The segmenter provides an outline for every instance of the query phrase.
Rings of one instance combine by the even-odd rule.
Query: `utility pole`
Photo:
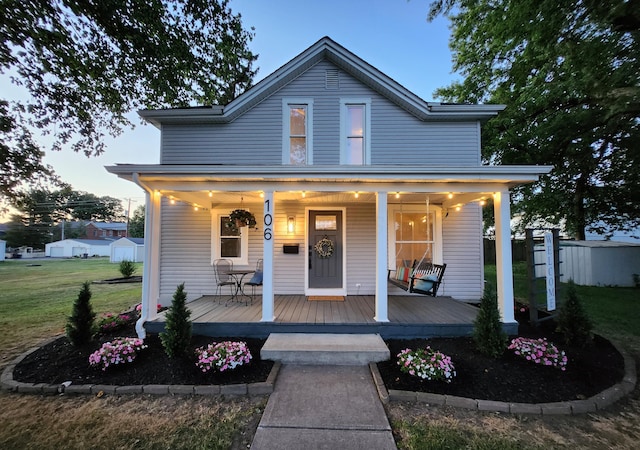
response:
[[[130,215],[131,201],[136,202],[136,200],[132,200],[132,198],[129,198],[125,200],[128,200],[127,214],[126,229],[126,237],[129,237],[129,229]]]

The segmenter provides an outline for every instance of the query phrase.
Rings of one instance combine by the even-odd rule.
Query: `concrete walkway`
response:
[[[364,365],[352,366],[283,365],[279,372],[274,391],[270,397],[251,446],[251,450],[297,449],[393,450],[397,449],[386,414],[376,391],[368,366]]]

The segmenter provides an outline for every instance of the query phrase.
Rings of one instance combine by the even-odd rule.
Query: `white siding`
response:
[[[443,218],[443,262],[447,264],[443,284],[437,294],[449,296],[460,300],[479,301],[482,295],[483,285],[482,234],[482,214],[480,205],[473,203],[465,206],[458,212],[450,210],[448,216]]]
[[[184,282],[189,301],[203,295],[215,293],[215,286],[213,270],[210,255],[210,211],[195,211],[190,207],[183,204],[169,205],[167,201],[163,199],[161,223],[161,246],[160,278],[161,282],[160,291],[160,301],[162,305],[168,306],[178,285]]]
[[[371,97],[371,140],[372,164],[393,164],[476,165],[480,164],[479,143],[479,128],[475,121],[447,123],[439,122],[422,122],[343,71],[339,70],[340,86],[338,90],[325,90],[325,70],[337,68],[325,60],[315,66],[233,122],[226,124],[186,125],[163,125],[161,164],[236,164],[241,165],[270,164],[279,165],[282,160],[282,97],[313,97],[314,164],[319,165],[339,164],[339,109],[341,97]]]

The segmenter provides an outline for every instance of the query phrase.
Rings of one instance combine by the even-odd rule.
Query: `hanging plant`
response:
[[[329,238],[325,236],[324,238],[320,240],[315,244],[314,248],[317,254],[321,258],[328,258],[332,256],[334,252],[334,243]]]
[[[229,228],[235,229],[247,226],[250,228],[255,228],[257,223],[254,215],[250,212],[246,210],[242,209],[237,209],[232,211],[229,215],[229,220],[226,225]]]

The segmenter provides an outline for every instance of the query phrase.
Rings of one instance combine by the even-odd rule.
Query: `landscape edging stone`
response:
[[[27,383],[16,381],[13,376],[14,369],[22,360],[40,347],[33,347],[21,354],[5,367],[0,377],[0,390],[24,394],[46,394],[50,395],[57,394],[100,395],[106,394],[117,395],[134,395],[139,394],[162,395],[212,395],[252,396],[267,395],[273,393],[274,386],[281,366],[279,362],[275,362],[265,382],[247,383],[235,385],[114,385],[83,384],[75,385],[36,383]],[[52,340],[47,340],[44,345]]]
[[[636,362],[628,353],[612,342],[613,345],[623,358],[624,364],[624,374],[622,380],[601,392],[585,400],[578,400],[544,403],[508,403],[496,401],[482,400],[431,393],[427,393],[387,389],[383,382],[376,363],[369,364],[373,380],[382,402],[387,403],[391,401],[405,401],[438,405],[443,405],[474,410],[479,410],[491,412],[504,412],[514,414],[556,415],[574,415],[590,413],[606,408],[633,392],[637,383]]]

